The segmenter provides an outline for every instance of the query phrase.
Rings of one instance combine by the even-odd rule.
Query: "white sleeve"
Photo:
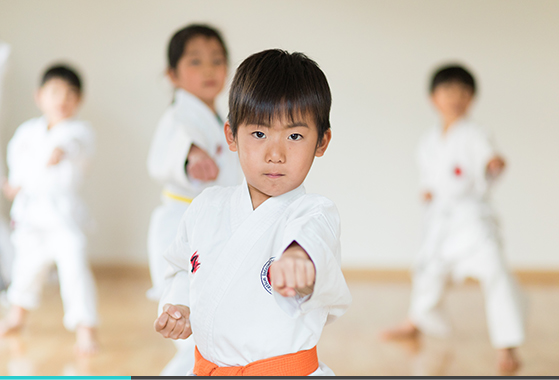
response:
[[[21,148],[25,141],[25,137],[28,128],[26,122],[17,128],[7,147],[7,159],[6,163],[9,171],[8,178],[11,186],[15,187],[22,186],[25,180],[26,173],[22,165]]]
[[[159,314],[161,314],[163,307],[166,303],[184,305],[190,307],[190,259],[189,255],[190,249],[187,231],[187,221],[194,219],[193,211],[196,209],[191,205],[184,214],[179,226],[174,242],[167,250],[164,255],[169,264],[165,278],[165,288],[159,304]]]
[[[150,150],[147,163],[148,171],[151,177],[162,183],[172,183],[179,186],[189,188],[190,182],[186,174],[185,165],[193,140],[188,134],[185,127],[177,121],[173,119],[172,115],[165,115],[158,128],[154,137]]]
[[[497,153],[489,135],[480,130],[474,133],[472,146],[473,150],[474,178],[474,185],[477,192],[484,193],[490,185],[486,175],[487,166],[491,159],[495,157]]]
[[[310,297],[283,297],[274,291],[274,296],[279,306],[289,315],[293,317],[321,308],[327,310],[327,324],[345,313],[351,302],[351,296],[341,269],[339,216],[336,208],[332,202],[321,210],[297,218],[288,224],[283,239],[283,249],[280,255],[295,240],[307,253],[313,262],[316,270],[314,290]]]
[[[64,151],[65,157],[70,160],[88,160],[93,156],[95,149],[95,135],[88,123],[82,122],[68,127],[70,133],[66,136],[61,136],[60,140],[55,142],[55,145]]]

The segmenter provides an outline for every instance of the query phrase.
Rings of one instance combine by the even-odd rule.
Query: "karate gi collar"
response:
[[[235,229],[248,218],[252,216],[264,215],[283,210],[298,198],[306,193],[305,188],[303,184],[293,190],[275,197],[271,197],[265,201],[257,208],[253,209],[251,197],[246,179],[243,179],[243,183],[238,188],[233,197],[233,211],[231,214],[233,228]]]
[[[437,121],[435,125],[435,127],[437,131],[437,133],[441,139],[453,134],[453,133],[469,123],[469,120],[465,117],[463,117],[458,119],[452,124],[450,128],[446,134],[443,134],[443,126],[441,121]]]
[[[183,110],[189,114],[187,115],[198,114],[207,115],[211,115],[213,122],[221,127],[221,122],[220,124],[221,117],[209,107],[202,101],[194,95],[184,90],[184,89],[179,88],[175,90],[175,98],[174,102],[178,105],[177,110]]]

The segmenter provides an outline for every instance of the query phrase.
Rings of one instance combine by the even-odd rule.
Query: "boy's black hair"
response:
[[[169,43],[167,52],[168,64],[168,68],[176,69],[178,61],[179,61],[183,54],[187,43],[194,37],[203,36],[209,38],[215,38],[221,44],[226,61],[228,61],[228,51],[220,32],[216,29],[207,25],[195,24],[191,24],[177,31],[172,37]]]
[[[290,53],[277,49],[271,49],[254,54],[243,61],[237,70],[231,86],[229,98],[229,121],[233,135],[237,135],[238,128],[242,123],[257,124],[268,124],[276,117],[288,116],[292,121],[298,115],[308,115],[313,117],[318,130],[318,143],[330,127],[329,115],[331,104],[331,93],[326,77],[316,62],[301,53]]]
[[[72,68],[66,65],[61,64],[57,64],[48,68],[44,73],[41,80],[40,86],[42,86],[51,79],[57,78],[61,79],[65,81],[71,86],[75,88],[80,95],[82,91],[82,86],[80,78],[76,71]]]
[[[474,78],[472,74],[467,70],[463,67],[459,65],[448,65],[438,69],[434,74],[432,78],[430,88],[430,92],[433,93],[437,86],[443,83],[451,83],[449,82],[459,83],[467,86],[471,88],[473,95],[476,91],[476,86]]]

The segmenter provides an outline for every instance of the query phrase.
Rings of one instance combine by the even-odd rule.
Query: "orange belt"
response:
[[[252,362],[244,366],[224,367],[220,367],[202,357],[196,346],[195,348],[195,363],[193,373],[198,376],[308,376],[319,368],[316,346],[311,349]]]

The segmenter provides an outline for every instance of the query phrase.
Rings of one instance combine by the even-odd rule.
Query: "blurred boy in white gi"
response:
[[[352,300],[340,267],[340,222],[336,206],[328,199],[314,194],[305,194],[303,183],[315,158],[323,155],[331,138],[329,119],[331,96],[326,78],[314,61],[299,53],[290,54],[280,50],[267,50],[247,58],[237,70],[229,96],[229,120],[224,127],[230,150],[237,152],[246,180],[240,187],[212,187],[197,197],[185,214],[174,243],[165,255],[173,267],[168,278],[168,286],[160,304],[162,313],[155,323],[156,330],[173,339],[184,339],[192,333],[197,345],[194,375],[210,375],[300,376],[333,374],[329,368],[318,361],[316,346],[324,326],[344,313]]]
[[[206,187],[216,185],[236,185],[240,183],[242,175],[236,155],[228,150],[223,131],[223,125],[215,106],[216,98],[223,88],[227,73],[227,50],[224,42],[218,31],[208,26],[194,24],[181,29],[174,34],[168,46],[168,76],[175,89],[174,101],[168,108],[160,121],[149,152],[148,169],[151,177],[163,184],[162,204],[155,209],[151,218],[148,239],[148,248],[150,269],[153,286],[148,292],[148,298],[159,301],[164,287],[164,278],[168,264],[162,255],[174,241],[181,218],[192,200]],[[169,364],[162,371],[161,376],[173,376],[184,375],[194,364],[194,343],[189,339],[175,342],[179,351]]]
[[[441,123],[426,134],[419,144],[418,155],[423,198],[427,205],[424,242],[418,258],[413,280],[413,287],[409,319],[404,324],[384,333],[385,338],[414,337],[419,331],[445,336],[449,331],[449,326],[441,310],[442,298],[450,279],[461,280],[470,277],[479,280],[485,296],[487,319],[491,341],[498,353],[497,365],[503,373],[513,372],[520,366],[515,349],[524,341],[524,313],[520,291],[504,261],[500,235],[495,214],[489,202],[489,191],[492,183],[501,173],[505,165],[503,159],[498,155],[486,134],[466,117],[475,93],[475,82],[471,74],[460,66],[447,66],[437,71],[433,78],[431,86],[431,99],[441,117]]]
[[[7,286],[11,280],[11,270],[13,258],[13,247],[10,240],[10,232],[8,224],[4,217],[0,214],[0,292],[6,289]],[[3,120],[3,114],[2,110],[3,106],[3,82],[11,49],[10,45],[0,40],[0,124]],[[3,159],[0,159],[0,185],[4,184],[6,180],[4,170],[4,164]]]
[[[90,354],[97,350],[95,332],[97,317],[94,281],[86,258],[86,238],[82,230],[86,218],[85,207],[78,194],[79,188],[83,181],[85,167],[93,152],[94,146],[94,134],[89,124],[74,118],[81,101],[81,81],[75,72],[67,66],[54,66],[46,71],[36,95],[36,102],[44,116],[24,122],[16,131],[8,146],[8,155],[9,182],[4,185],[4,193],[8,199],[13,199],[11,215],[14,226],[12,238],[16,254],[13,269],[12,282],[8,291],[8,299],[12,307],[0,324],[0,335],[21,328],[24,324],[28,311],[37,308],[44,278],[53,264],[57,266],[64,309],[64,324],[67,329],[76,331],[78,353]]]

